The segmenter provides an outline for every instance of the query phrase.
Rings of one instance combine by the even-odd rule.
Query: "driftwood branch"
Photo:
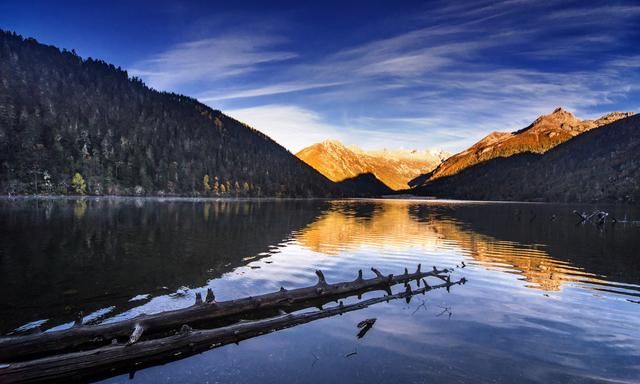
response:
[[[617,223],[617,219],[608,213],[604,211],[596,210],[589,214],[585,212],[579,212],[573,209],[573,214],[579,217],[580,221],[576,224],[583,224],[587,222],[600,226],[605,225],[608,219],[613,223]]]
[[[360,330],[357,335],[357,338],[361,338],[365,336],[367,332],[371,329],[377,320],[376,318],[372,318],[370,319],[366,319],[357,324],[357,326]]]
[[[91,350],[51,356],[34,360],[9,364],[0,369],[0,383],[29,382],[44,382],[94,379],[133,371],[146,367],[179,359],[225,345],[317,320],[365,308],[375,304],[403,298],[409,300],[414,295],[423,294],[433,289],[450,287],[457,284],[463,284],[467,281],[462,279],[456,282],[447,282],[429,287],[427,286],[413,290],[409,288],[399,293],[374,298],[347,305],[342,302],[330,308],[306,313],[292,314],[261,320],[242,322],[221,328],[205,330],[195,330],[188,326],[183,326],[180,332],[172,336],[130,344],[116,343]]]
[[[290,312],[300,309],[321,306],[326,303],[373,290],[386,290],[390,295],[390,286],[416,281],[432,276],[444,280],[448,269],[440,270],[434,267],[432,271],[422,272],[419,265],[416,273],[409,273],[405,270],[405,274],[384,276],[374,267],[375,278],[363,279],[361,270],[354,281],[328,284],[322,272],[317,270],[318,282],[315,286],[288,290],[282,288],[276,292],[233,300],[216,302],[213,291],[209,289],[203,302],[201,294],[196,292],[195,304],[187,308],[150,315],[141,315],[125,321],[96,325],[79,325],[66,330],[20,336],[0,338],[0,362],[15,362],[78,349],[94,348],[109,344],[114,338],[121,342],[128,339],[131,344],[139,342],[144,333],[145,338],[156,335],[165,336],[167,332],[178,329],[184,324],[194,327],[209,326],[211,322],[219,322],[215,325],[226,325],[243,318],[270,317],[283,311]]]

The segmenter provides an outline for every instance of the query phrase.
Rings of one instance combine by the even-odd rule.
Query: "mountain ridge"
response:
[[[537,153],[541,154],[560,144],[569,140],[574,137],[596,128],[633,115],[633,112],[613,112],[594,120],[578,120],[571,112],[559,107],[549,114],[538,117],[529,126],[513,132],[493,131],[465,150],[451,156],[431,172],[418,176],[409,182],[410,187],[416,187],[445,176],[451,176],[477,164],[499,157],[506,157],[525,152]]]
[[[487,200],[551,201],[562,202],[618,202],[635,203],[640,202],[640,115],[630,115],[595,129],[591,129],[560,144],[541,154],[525,152],[508,157],[497,157],[467,168],[456,174],[432,180],[411,190],[414,194],[445,198]]]

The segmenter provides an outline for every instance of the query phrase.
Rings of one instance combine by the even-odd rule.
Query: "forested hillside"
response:
[[[621,201],[632,203],[640,203],[640,116],[634,115],[584,133],[542,154],[524,153],[505,158],[496,158],[468,168],[457,174],[429,181],[424,185],[412,190],[415,194],[442,197],[464,199],[495,200],[557,201],[576,202]]]
[[[81,58],[76,53],[41,44],[33,39],[0,30],[0,193],[67,193],[157,195],[170,194],[220,196],[326,196],[337,191],[334,184],[265,135],[189,97],[155,91],[138,79],[129,77],[126,71],[99,60]]]
[[[502,158],[528,152],[541,154],[562,143],[580,134],[632,115],[630,112],[614,112],[593,120],[581,120],[577,118],[570,112],[562,108],[557,108],[550,114],[541,116],[528,126],[515,132],[493,132],[482,139],[466,150],[451,156],[431,172],[417,177],[409,182],[410,186],[415,187],[442,177],[454,175],[465,169],[489,160],[497,158]]]

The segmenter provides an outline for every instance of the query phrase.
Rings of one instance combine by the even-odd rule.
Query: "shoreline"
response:
[[[405,195],[401,197],[392,195],[388,196],[366,197],[201,197],[179,196],[141,196],[119,195],[0,195],[0,201],[57,200],[68,200],[72,201],[81,200],[101,201],[99,200],[144,201],[169,202],[222,202],[226,201],[241,202],[270,202],[293,201],[371,201],[406,202],[443,204],[516,204],[539,205],[551,204],[573,206],[592,206],[596,205],[617,206],[630,206],[635,207],[636,205],[623,202],[610,201],[598,202],[566,202],[526,201],[454,199]]]

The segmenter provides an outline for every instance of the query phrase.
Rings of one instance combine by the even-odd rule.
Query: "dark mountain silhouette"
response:
[[[349,196],[365,197],[368,196],[378,196],[390,194],[395,192],[379,179],[372,173],[368,172],[341,181],[336,184]]]
[[[129,78],[127,72],[101,60],[83,59],[74,53],[39,43],[35,40],[0,30],[0,193],[65,193],[160,195],[166,194],[224,196],[326,196],[336,192],[336,185],[265,135],[191,98],[177,94],[154,91],[137,78]]]
[[[558,201],[593,202],[600,201],[621,201],[633,203],[640,202],[640,116],[633,115],[579,135],[542,154],[524,153],[505,158],[495,158],[466,169],[454,175],[428,181],[423,185],[412,190],[415,194],[432,196],[465,199],[495,200]]]

